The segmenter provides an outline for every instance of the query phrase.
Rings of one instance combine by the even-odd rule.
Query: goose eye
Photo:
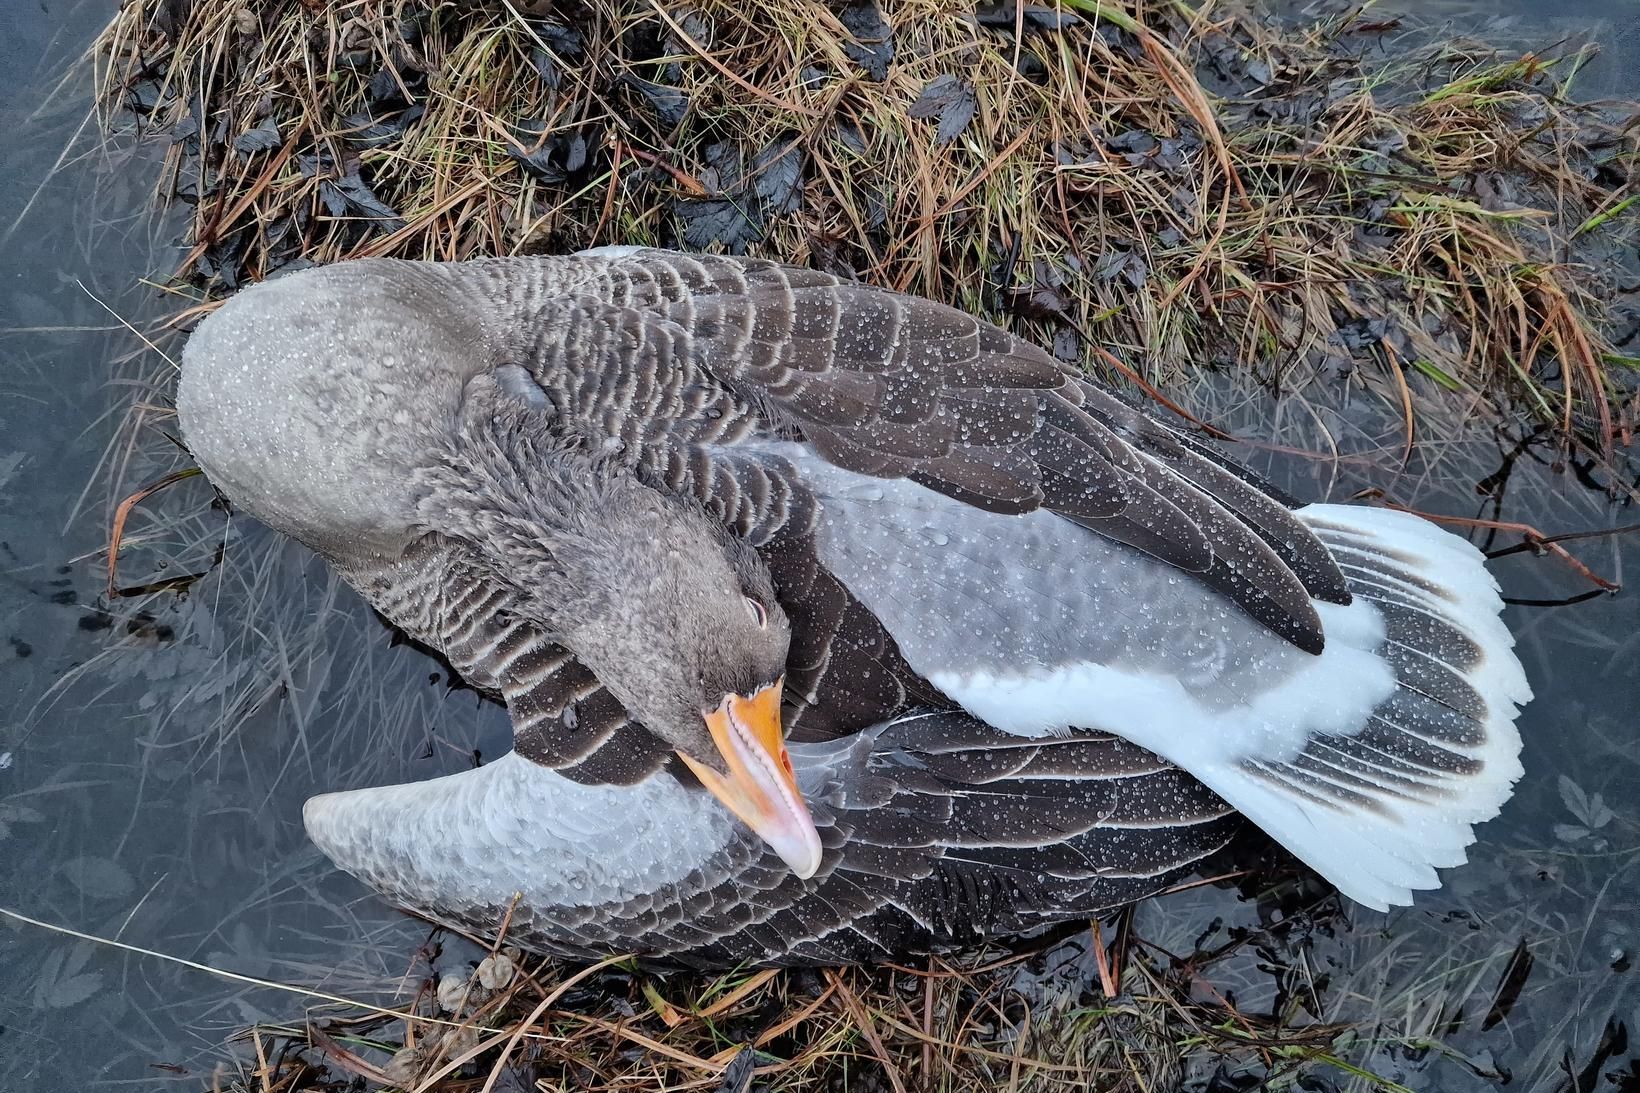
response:
[[[768,618],[766,609],[760,602],[750,597],[743,597],[743,601],[753,620],[760,629],[766,629]]]

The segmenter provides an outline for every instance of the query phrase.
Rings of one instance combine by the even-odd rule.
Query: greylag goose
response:
[[[506,913],[513,942],[559,954],[623,951],[702,962],[853,962],[1073,917],[1160,890],[1224,842],[1244,815],[1356,901],[1381,909],[1436,886],[1520,777],[1517,707],[1531,696],[1480,553],[1464,540],[1399,511],[1292,501],[1210,447],[1142,413],[1008,332],[943,305],[765,261],[611,247],[572,256],[432,264],[368,259],[295,273],[242,291],[199,325],[184,352],[177,410],[190,451],[227,499],[320,554],[395,626],[440,651],[473,686],[506,701],[515,750],[479,768],[427,782],[319,795],[304,810],[309,835],[335,863],[395,901],[440,921],[491,930]]]

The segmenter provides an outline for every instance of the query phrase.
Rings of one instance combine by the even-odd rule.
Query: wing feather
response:
[[[741,462],[735,440],[705,440],[708,430],[723,437],[725,417],[750,423],[736,436],[798,439],[835,466],[875,477],[906,477],[977,508],[1020,514],[1044,507],[1190,573],[1234,599],[1257,620],[1306,650],[1317,651],[1324,639],[1310,599],[1349,602],[1342,575],[1328,552],[1282,499],[1251,473],[1058,365],[1040,349],[951,307],[769,262],[642,251],[598,261],[589,284],[609,287],[574,300],[576,331],[637,330],[622,342],[644,347],[637,360],[617,363],[653,386],[678,379],[719,391],[698,413],[682,413],[646,439],[667,469],[677,464],[667,447],[692,447],[690,461]],[[571,383],[543,373],[543,386],[575,389],[578,398],[556,400],[568,411],[656,405],[622,377],[606,376],[595,392],[584,391],[586,373],[613,367],[607,358],[583,363]],[[744,497],[745,470],[709,474],[696,465],[692,474],[661,477],[713,507],[718,490]],[[736,503],[733,524],[770,535],[777,527],[752,505]],[[556,352],[568,339],[562,331],[551,340]]]

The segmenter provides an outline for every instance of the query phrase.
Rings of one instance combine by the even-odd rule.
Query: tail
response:
[[[1229,760],[1195,772],[1235,807],[1357,902],[1378,909],[1411,902],[1411,890],[1440,887],[1435,868],[1462,865],[1474,836],[1472,825],[1496,816],[1522,772],[1516,714],[1532,693],[1513,649],[1513,638],[1499,618],[1503,603],[1478,549],[1416,516],[1390,510],[1318,504],[1297,511],[1342,567],[1351,595],[1378,610],[1385,635],[1375,654],[1394,672],[1396,687],[1355,732],[1312,733],[1302,752],[1288,761]]]

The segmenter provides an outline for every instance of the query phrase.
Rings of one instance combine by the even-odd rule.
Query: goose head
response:
[[[577,656],[635,719],[673,749],[701,784],[806,879],[820,867],[821,846],[783,740],[781,698],[791,631],[767,568],[755,550],[729,533],[696,504],[653,490],[616,465],[565,450],[553,439],[530,444],[531,414],[485,407],[462,435],[470,442],[433,479],[418,508],[428,530],[464,544],[463,554],[485,584],[510,589],[509,607]]]
[[[791,631],[759,558],[741,543],[725,544],[686,514],[665,513],[637,524],[651,535],[642,542],[611,537],[595,557],[562,550],[553,559],[566,584],[580,589],[555,631],[561,644],[575,652],[637,720],[672,748],[701,784],[806,879],[819,869],[820,839],[799,789],[782,731],[782,684]]]

